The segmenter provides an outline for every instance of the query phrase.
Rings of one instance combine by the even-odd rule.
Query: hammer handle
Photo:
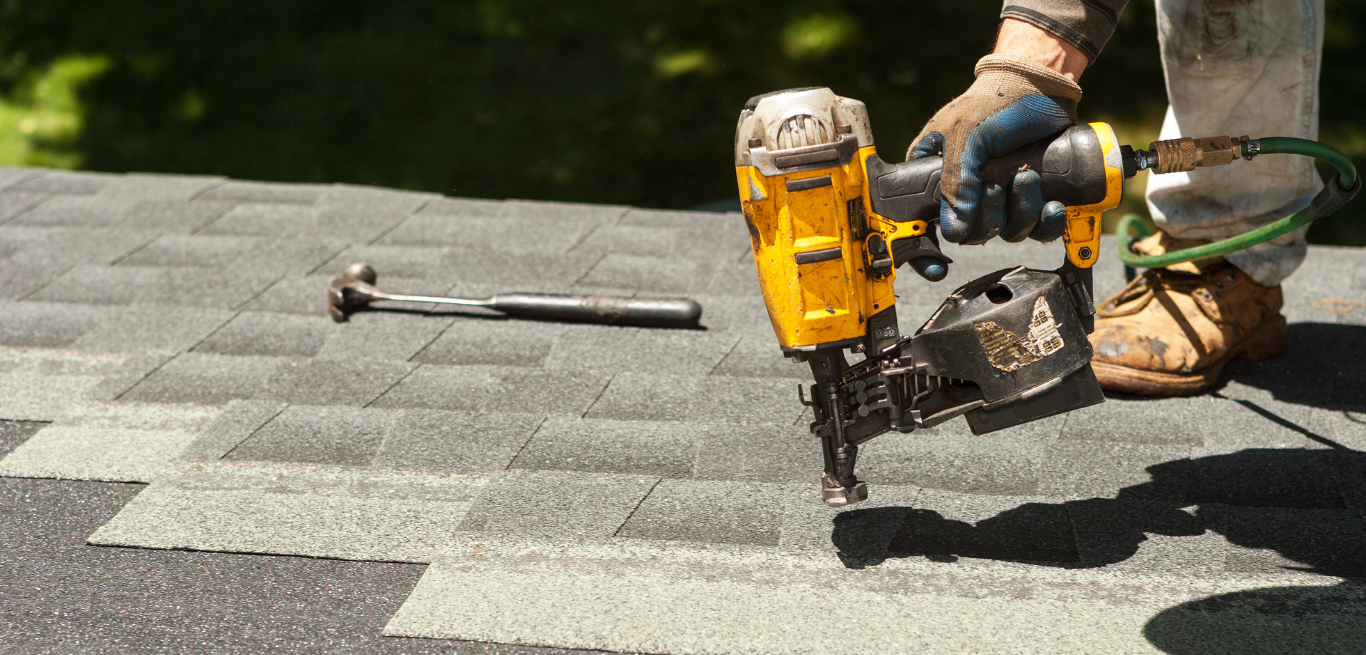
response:
[[[496,295],[488,299],[484,307],[511,315],[536,318],[649,327],[680,328],[697,328],[703,308],[696,301],[687,299],[622,298],[612,296],[514,293]]]

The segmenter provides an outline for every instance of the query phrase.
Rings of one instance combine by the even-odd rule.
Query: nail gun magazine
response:
[[[961,418],[979,435],[1105,401],[1090,365],[1092,350],[1087,337],[1094,319],[1090,269],[1098,258],[1101,213],[1118,205],[1132,152],[1118,145],[1113,129],[1104,122],[1078,126],[987,163],[985,179],[1004,181],[1025,165],[1041,173],[1045,197],[1068,206],[1062,265],[1058,270],[1004,269],[973,281],[954,291],[915,334],[903,334],[897,320],[893,287],[897,266],[918,257],[933,257],[948,265],[934,232],[939,212],[940,156],[889,165],[877,155],[865,105],[821,87],[779,92],[751,98],[740,115],[735,144],[736,176],[760,285],[775,334],[785,357],[809,364],[815,383],[798,390],[799,400],[813,409],[811,428],[823,451],[822,500],[836,507],[867,499],[867,487],[854,473],[859,445],[888,431],[908,432]],[[845,352],[862,357],[851,364]]]

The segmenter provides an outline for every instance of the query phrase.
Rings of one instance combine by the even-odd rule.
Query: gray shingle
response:
[[[1231,543],[1242,548],[1230,549],[1224,560],[1224,570],[1230,571],[1264,573],[1286,573],[1288,569],[1309,569],[1326,575],[1359,577],[1366,574],[1366,563],[1360,555],[1366,551],[1366,530],[1359,515],[1349,510],[1301,509],[1294,511],[1284,509],[1233,507],[1214,504],[1201,506],[1198,513],[1208,529],[1222,535]]]
[[[407,375],[415,365],[404,362],[318,358],[301,360],[285,360],[275,367],[269,381],[259,397],[266,399],[277,399],[294,404],[317,405],[362,406],[373,401]]]
[[[290,406],[273,418],[225,456],[228,460],[294,462],[350,466],[364,466],[369,464],[389,429],[393,416],[391,412],[336,406],[320,407]]]
[[[380,239],[380,243],[396,245],[447,246],[490,250],[527,255],[564,253],[594,227],[592,223],[529,217],[517,220],[450,214],[428,213],[424,211],[409,217]]]
[[[555,341],[566,327],[559,323],[491,317],[453,317],[447,320],[448,328],[413,359],[423,363],[455,365],[485,364],[505,366],[541,366]]]
[[[367,311],[354,313],[345,324],[335,324],[330,330],[327,339],[317,354],[321,357],[336,359],[362,359],[408,361],[430,344],[451,324],[452,319],[414,313],[394,313],[378,311]]]
[[[195,347],[194,351],[227,355],[294,357],[310,357],[315,356],[333,330],[333,322],[325,318],[273,313],[244,312],[239,314],[228,323]]]
[[[17,191],[57,194],[83,195],[95,193],[118,178],[114,175],[103,173],[64,171],[50,171],[30,178],[10,188]]]
[[[705,293],[717,296],[733,296],[747,298],[761,298],[761,292],[758,282],[757,274],[751,259],[738,262],[731,260],[719,262],[714,266],[712,277],[706,282]]]
[[[1182,509],[1178,503],[1096,498],[1069,502],[1066,506],[1073,525],[1081,565],[1092,567],[1112,565],[1131,559],[1155,539],[1159,556],[1170,548],[1160,537],[1196,538],[1206,530],[1200,520],[1192,511]],[[1144,569],[1144,557],[1134,565]],[[1187,543],[1187,550],[1192,547],[1199,548],[1199,544]]]
[[[1361,451],[1336,451],[1328,457],[1338,490],[1348,507],[1356,510],[1363,520],[1366,520],[1366,456],[1361,455]]]
[[[235,309],[253,298],[279,279],[280,274],[269,272],[189,268],[176,268],[77,266],[33,295],[31,299],[96,304],[151,304],[182,305],[228,309]]]
[[[1359,369],[1356,371],[1339,373],[1335,381],[1331,404],[1339,407],[1366,408],[1366,372]]]
[[[26,265],[10,261],[0,260],[0,300],[19,300],[27,297],[49,284],[63,273],[67,267],[58,266]]]
[[[1231,379],[1218,392],[1233,398],[1257,399],[1267,393],[1278,400],[1291,403],[1322,406],[1331,403],[1336,373],[1344,359],[1332,344],[1352,343],[1352,335],[1343,333],[1344,327],[1325,324],[1291,324],[1289,331],[1290,340],[1287,349],[1279,355],[1260,362],[1232,361],[1226,370],[1226,376]]]
[[[1353,450],[1366,451],[1366,409],[1322,409],[1316,408],[1310,424],[1317,433]]]
[[[193,403],[209,405],[221,405],[233,400],[250,398],[258,393],[282,360],[274,358],[233,356],[193,353],[185,353],[167,363],[124,395],[121,400],[130,401],[171,403]]]
[[[692,293],[687,296],[700,304],[703,308],[700,325],[707,332],[733,332],[739,334],[769,330],[771,334],[770,322],[761,297],[756,290],[755,295],[749,297],[700,294]]]
[[[166,267],[226,267],[266,240],[250,237],[169,235],[160,237],[121,260],[119,264],[123,266]]]
[[[109,372],[99,383],[87,391],[84,397],[86,401],[107,402],[116,400],[173,358],[176,353],[167,351],[139,354],[128,358],[114,370]]]
[[[551,291],[566,292],[594,266],[599,258],[590,254],[570,253],[565,254],[539,253],[533,255],[514,253],[486,248],[455,247],[446,249],[440,268],[448,272],[463,285],[483,285],[487,287],[477,291],[477,295],[519,291]],[[574,293],[584,292],[575,288]]]
[[[44,422],[0,420],[0,459],[8,454],[38,431],[49,424]]]
[[[162,272],[155,269],[125,267],[79,266],[72,269],[33,295],[32,299],[79,303],[127,305],[135,302],[149,288],[164,282]]]
[[[804,411],[798,399],[797,385],[808,380],[797,378],[739,378],[719,376],[708,376],[702,380],[696,391],[688,400],[687,416],[690,420],[708,422],[720,422],[735,425],[741,424],[764,423],[790,427]]]
[[[617,225],[648,228],[675,228],[692,229],[699,228],[709,231],[716,231],[740,214],[719,214],[710,212],[658,210],[650,209],[631,208],[621,216]]]
[[[669,257],[675,250],[676,233],[673,229],[642,227],[605,225],[599,227],[588,234],[574,248],[575,252],[603,255],[608,253],[655,257]]]
[[[1244,398],[1226,398],[1223,392],[1215,392],[1214,397],[1202,397],[1195,400],[1190,424],[1203,435],[1203,445],[1195,448],[1191,454],[1196,457],[1220,453],[1227,453],[1249,448],[1279,448],[1300,446],[1304,441],[1312,408],[1308,406],[1281,402],[1274,399],[1268,393],[1246,394]],[[1226,387],[1224,392],[1235,391]]]
[[[702,380],[697,378],[633,372],[623,372],[615,375],[607,388],[587,412],[586,417],[592,419],[611,419],[645,421],[683,421],[689,417],[689,400]]]
[[[44,193],[14,192],[0,192],[0,224],[3,224],[20,215],[47,200],[50,196]]]
[[[1065,504],[1041,497],[992,497],[926,489],[917,496],[916,507],[905,518],[900,532],[892,541],[888,549],[895,553],[924,556],[934,561],[942,561],[965,557],[1064,565],[1081,563],[1071,522]]]
[[[1203,436],[1190,422],[1197,401],[1190,398],[1171,398],[1157,402],[1147,399],[1119,399],[1111,397],[1101,405],[1086,408],[1072,412],[1062,434],[1062,439],[1077,440],[1107,441],[1159,445],[1188,445],[1197,446],[1203,444]]]
[[[304,314],[316,316],[328,316],[326,290],[332,275],[314,275],[310,276],[286,275],[278,280],[241,308],[246,311],[278,312]]]
[[[779,545],[785,501],[792,491],[789,486],[743,482],[664,479],[655,487],[621,528],[619,536],[658,540],[676,540],[775,546]]]
[[[24,225],[40,227],[76,227],[109,228],[121,223],[137,201],[131,198],[113,198],[101,196],[56,196],[11,220],[10,225]]]
[[[275,273],[308,273],[336,255],[340,249],[339,245],[315,239],[271,239],[229,236],[194,236],[168,235],[160,238],[121,261],[120,266],[177,267],[211,268],[234,272]]]
[[[785,357],[771,328],[760,330],[746,331],[741,338],[714,369],[716,375],[766,379],[775,377],[799,379],[810,375],[809,366],[803,363],[796,363]]]
[[[622,206],[525,200],[508,200],[502,203],[498,213],[499,217],[515,222],[530,220],[544,220],[553,221],[563,224],[573,223],[608,224],[615,223],[629,208]]]
[[[714,269],[710,264],[702,262],[611,253],[606,255],[579,281],[580,285],[640,290],[643,295],[666,294],[684,294],[692,292],[705,292]]]
[[[441,366],[424,364],[374,403],[374,407],[437,409],[475,411],[520,412],[582,415],[608,384],[610,375],[597,373],[550,372],[518,367],[483,366]]]
[[[397,214],[405,216],[417,211],[432,202],[442,198],[439,194],[397,190],[379,187],[342,184],[335,184],[328,187],[319,197],[316,202],[319,207],[347,209],[392,215]]]
[[[119,227],[126,229],[141,230],[169,234],[192,234],[221,217],[236,204],[230,201],[208,201],[186,202],[175,200],[142,200],[133,205],[124,215]]]
[[[377,273],[377,285],[388,290],[390,279],[411,278],[431,278],[444,281],[448,288],[456,282],[452,272],[442,266],[445,250],[441,248],[399,245],[356,245],[337,255],[320,270],[338,276],[349,264],[362,262],[369,264]],[[392,289],[396,292],[405,293],[405,289]]]
[[[205,234],[314,238],[356,243],[368,242],[389,230],[406,216],[406,212],[391,209],[376,210],[365,207],[297,205],[289,204],[241,203],[198,233]]]
[[[652,476],[592,474],[563,471],[531,471],[514,469],[499,474],[486,486],[459,527],[463,531],[486,535],[542,536],[562,539],[607,537],[614,534],[659,479]]]
[[[504,201],[496,200],[461,198],[440,197],[430,200],[418,213],[453,216],[480,217],[497,217],[502,207]]]
[[[837,508],[825,506],[820,499],[820,487],[818,483],[788,486],[789,492],[785,498],[782,534],[780,544],[781,548],[835,552],[846,567],[856,569],[879,565],[888,558],[901,556],[887,549],[914,505],[920,489],[912,486],[881,485],[871,490],[868,499],[853,508]]]
[[[804,409],[797,399],[796,385],[802,380],[786,379],[733,378],[718,376],[686,377],[633,372],[623,372],[616,375],[608,388],[589,411],[588,417],[629,420],[692,421],[739,425],[761,423],[791,426]]]
[[[250,202],[312,204],[328,188],[321,185],[310,185],[231,181],[199,195],[195,200],[222,200],[238,202]]]
[[[1188,459],[1191,447],[1178,445],[1158,445],[1066,440],[1046,445],[1039,469],[1039,491],[1046,494],[1078,499],[1099,497],[1176,502],[1184,498],[1185,486],[1151,484],[1151,478],[1146,469],[1150,466]]]
[[[88,352],[132,353],[154,351],[182,351],[192,347],[232,318],[232,312],[211,309],[180,306],[140,305],[132,307],[89,307],[101,313],[100,324],[69,345],[72,349]]]
[[[0,189],[7,189],[28,180],[45,174],[49,172],[47,169],[37,168],[0,167]]]
[[[500,471],[506,468],[545,418],[534,414],[449,412],[429,410],[392,410],[395,415],[388,434],[374,459],[374,466],[392,469],[465,473]]]
[[[545,362],[547,368],[562,370],[602,370],[654,372],[667,365],[671,374],[686,376],[699,376],[709,373],[740,337],[734,335],[696,330],[673,330],[627,327],[576,325],[567,327],[556,342]]]
[[[227,178],[220,177],[138,173],[129,173],[109,180],[99,191],[99,196],[113,198],[131,198],[141,200],[179,201],[186,202],[213,188],[221,186],[228,182]]]
[[[104,315],[103,309],[90,306],[35,302],[0,302],[0,344],[11,347],[30,348],[56,348],[67,347],[97,326]]]
[[[819,493],[820,476],[823,467],[819,441],[808,432],[807,424],[793,426],[735,425],[710,424],[697,451],[696,477],[701,479],[810,484],[813,493]]]
[[[512,463],[513,468],[611,473],[625,473],[671,477],[692,477],[699,443],[707,428],[697,424],[633,421],[584,420],[552,416],[537,431],[535,435]]]
[[[111,264],[153,240],[155,234],[121,229],[107,229],[44,228],[17,226],[0,227],[0,253],[8,261],[23,265],[55,267],[60,272],[76,264]]]
[[[1185,486],[1185,503],[1214,503],[1250,507],[1341,509],[1347,506],[1339,488],[1335,483],[1331,451],[1290,448],[1265,448],[1244,450],[1161,464],[1148,468],[1157,485]]]
[[[287,404],[273,401],[239,400],[228,402],[221,414],[201,430],[194,441],[179,454],[178,459],[185,461],[195,461],[210,462],[221,459],[258,430],[287,408]]]
[[[1032,495],[1038,491],[1038,466],[1044,455],[1044,444],[1039,440],[997,433],[976,437],[965,435],[966,428],[946,425],[927,430],[919,430],[907,434],[891,433],[879,436],[862,447],[856,469],[870,483],[912,484],[928,488],[975,494]]]

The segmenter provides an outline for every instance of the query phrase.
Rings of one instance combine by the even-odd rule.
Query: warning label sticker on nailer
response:
[[[1022,337],[1006,330],[992,320],[974,325],[991,364],[1000,370],[1011,371],[1021,368],[1061,350],[1065,345],[1050,307],[1044,297],[1038,297],[1031,318],[1029,332]]]

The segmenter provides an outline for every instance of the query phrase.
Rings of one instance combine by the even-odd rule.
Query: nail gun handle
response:
[[[486,307],[511,315],[547,319],[648,327],[679,328],[685,329],[698,327],[702,310],[700,304],[690,299],[625,298],[612,296],[515,293],[492,296]]]
[[[1069,257],[1077,267],[1086,268],[1096,261],[1098,248],[1090,245],[1099,239],[1099,214],[1118,204],[1122,190],[1123,171],[1117,141],[1111,127],[1103,122],[1069,128],[1049,138],[988,161],[984,167],[983,180],[1009,188],[1017,171],[1026,166],[1040,173],[1044,201],[1060,201],[1070,209],[1067,235]],[[939,183],[942,170],[942,157],[927,157],[890,165],[874,154],[866,159],[871,209],[874,213],[894,222],[924,221],[928,223],[938,218],[940,209]]]

